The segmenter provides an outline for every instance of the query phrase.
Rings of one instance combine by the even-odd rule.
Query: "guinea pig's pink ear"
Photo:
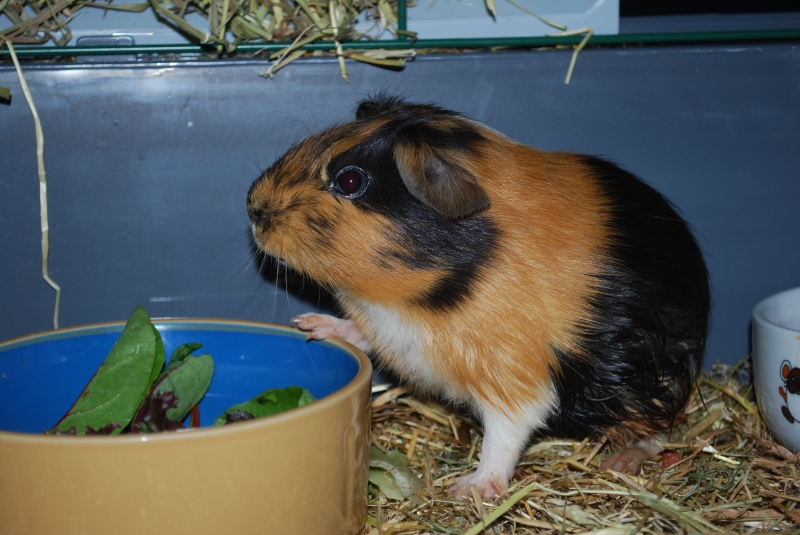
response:
[[[407,189],[417,199],[444,217],[452,219],[463,218],[490,207],[490,200],[484,189],[477,183],[477,179],[469,169],[468,152],[454,148],[443,148],[433,147],[425,141],[400,136],[395,143],[393,153],[398,170]]]

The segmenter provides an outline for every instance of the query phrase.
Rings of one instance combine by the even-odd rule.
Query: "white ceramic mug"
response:
[[[771,296],[761,302],[754,308],[752,328],[752,355],[754,370],[754,379],[758,403],[762,417],[778,442],[794,452],[800,451],[800,287]]]

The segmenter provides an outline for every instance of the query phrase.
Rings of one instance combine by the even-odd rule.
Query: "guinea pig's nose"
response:
[[[247,211],[251,223],[257,226],[262,226],[266,224],[268,217],[267,210],[262,206],[249,206]]]

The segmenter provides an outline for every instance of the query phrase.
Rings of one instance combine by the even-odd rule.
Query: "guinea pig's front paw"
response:
[[[368,351],[369,345],[362,332],[350,321],[341,319],[328,315],[312,313],[304,313],[293,318],[289,321],[294,323],[298,328],[308,333],[307,339],[324,340],[331,337],[336,337],[349,343],[357,347],[363,351]]]
[[[508,489],[508,482],[490,473],[488,478],[475,473],[471,475],[461,478],[453,485],[449,488],[449,494],[454,498],[460,501],[472,500],[473,496],[472,487],[475,487],[481,499],[490,499],[501,496]]]

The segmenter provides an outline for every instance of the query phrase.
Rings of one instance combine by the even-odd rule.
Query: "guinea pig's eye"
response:
[[[340,195],[348,199],[355,199],[360,197],[367,191],[369,184],[369,178],[366,172],[358,167],[353,166],[349,166],[340,170],[336,175],[331,185],[331,189]]]

